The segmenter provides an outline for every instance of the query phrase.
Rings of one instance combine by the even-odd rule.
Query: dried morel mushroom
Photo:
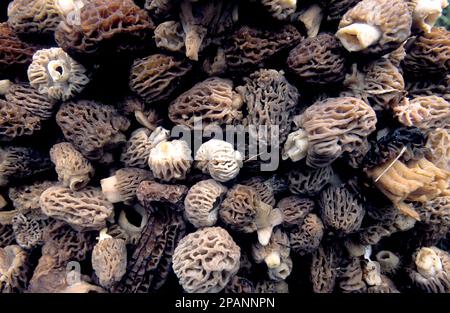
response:
[[[164,181],[179,180],[183,180],[189,172],[193,161],[191,153],[191,150],[186,142],[182,140],[174,140],[170,141],[163,141],[159,143],[153,148],[151,149],[148,161],[148,164],[153,173],[154,177]]]
[[[240,169],[243,165],[243,157],[239,151],[235,151],[233,145],[222,140],[212,139],[201,145],[195,155],[195,166],[204,172],[212,176],[211,177],[220,182],[226,182],[236,177],[239,173]]]
[[[227,188],[219,183],[212,179],[208,179],[199,182],[191,187],[188,192],[184,201],[185,209],[184,213],[187,220],[197,228],[211,226],[215,225],[217,221],[220,202],[227,190]]]
[[[90,100],[80,100],[75,102],[67,102],[62,105],[56,116],[56,121],[63,133],[65,138],[70,142],[87,158],[93,160],[97,160],[101,158],[105,151],[127,141],[125,135],[121,132],[128,129],[130,122],[124,117],[118,114],[113,107],[95,102]]]
[[[19,212],[24,214],[29,213],[35,216],[42,216],[43,214],[40,208],[39,201],[41,193],[50,187],[55,185],[55,182],[47,181],[43,181],[41,182],[36,182],[30,185],[23,185],[15,187],[11,187],[8,192],[8,195],[15,209]]]
[[[437,27],[432,29],[429,33],[425,33],[416,38],[412,44],[408,46],[407,53],[402,63],[403,68],[407,74],[418,77],[422,77],[424,74],[428,76],[438,76],[443,77],[449,72],[450,66],[450,32],[444,28]]]
[[[36,49],[23,42],[17,37],[13,31],[8,25],[7,23],[0,23],[0,69],[2,72],[24,67],[30,63],[31,63],[32,57]]]
[[[104,196],[100,189],[92,187],[87,187],[79,191],[73,191],[68,188],[57,186],[48,188],[40,195],[40,205],[44,214],[50,217],[61,220],[66,222],[76,229],[83,230],[98,230],[106,227],[106,220],[112,216],[113,212],[113,206]]]
[[[304,198],[292,195],[287,197],[283,198],[277,203],[276,207],[282,211],[283,215],[283,226],[287,228],[294,228],[301,225],[307,215],[312,212],[315,207],[314,201],[308,198]]]
[[[16,243],[24,249],[31,249],[43,243],[44,228],[46,225],[46,221],[36,218],[29,214],[18,213],[13,217],[12,224],[13,229]]]
[[[233,90],[233,81],[216,77],[211,77],[195,85],[172,102],[169,107],[169,117],[172,122],[192,128],[196,127],[196,123],[202,123],[204,127],[213,124],[232,124],[241,120],[242,116],[241,108],[243,103],[241,96]]]
[[[290,247],[289,236],[278,227],[274,232],[268,244],[263,246],[258,242],[252,246],[252,255],[255,262],[260,263],[265,262],[268,269],[268,274],[269,278],[276,281],[285,280],[290,275],[292,268],[292,261],[289,256],[290,252]]]
[[[41,120],[23,108],[13,103],[0,99],[0,141],[10,141],[16,138],[23,136],[29,136],[40,130],[41,130]]]
[[[172,257],[175,263],[175,247],[179,248],[181,243],[180,239],[185,235],[185,225],[181,215],[172,211],[166,210],[156,214],[152,214],[142,231],[142,234],[128,262],[127,271],[121,281],[113,291],[118,292],[143,293],[155,292],[165,283],[171,270],[172,264]],[[188,260],[184,258],[183,262]]]
[[[264,177],[259,176],[255,176],[240,182],[240,184],[252,187],[254,189],[261,201],[273,207],[276,205],[275,195],[277,192],[276,187],[270,179],[268,180]]]
[[[320,245],[318,249],[314,252],[312,257],[310,277],[312,285],[313,292],[318,293],[330,293],[334,290],[338,273],[337,272],[337,268],[340,262],[340,258],[337,252],[335,247],[331,246]]]
[[[28,284],[30,270],[28,262],[28,254],[17,245],[11,245],[4,248],[0,248],[0,293],[14,293],[26,291]]]
[[[258,140],[258,143],[268,146],[277,145],[284,142],[289,134],[293,116],[298,101],[299,95],[297,88],[289,83],[285,77],[283,71],[263,69],[253,73],[245,80],[246,84],[236,88],[246,105],[247,111],[246,121],[249,126],[250,135]]]
[[[206,227],[188,235],[181,239],[175,250],[173,257],[173,269],[179,280],[179,282],[185,291],[191,293],[197,292],[206,293],[212,293],[221,291],[238,271],[240,262],[240,248],[233,240],[226,230],[219,227]]]
[[[405,94],[405,83],[403,77],[398,68],[390,60],[381,58],[364,66],[361,70],[358,70],[356,64],[352,67],[352,73],[346,76],[344,83],[345,86],[348,91],[344,91],[341,95],[347,95],[357,97],[372,105],[376,109],[383,109],[388,110],[398,104]]]
[[[319,168],[320,169],[302,168],[299,167],[290,171],[288,175],[289,185],[289,189],[293,194],[302,195],[315,196],[324,188],[330,183],[334,175],[334,172],[331,166]]]
[[[162,206],[167,207],[176,211],[180,211],[183,210],[184,206],[183,200],[186,195],[188,191],[188,187],[181,185],[177,185],[161,184],[157,182],[153,181],[144,181],[139,184],[139,186],[136,191],[136,195],[139,202],[145,209],[151,212],[159,211]]]
[[[99,242],[94,247],[92,253],[92,265],[97,277],[99,278],[100,285],[106,288],[111,287],[116,282],[120,281],[126,271],[127,257],[126,242],[121,239],[116,239],[106,234],[106,228],[100,232]]]
[[[438,197],[423,204],[417,204],[414,208],[418,213],[422,223],[416,228],[421,237],[419,242],[431,245],[437,244],[440,240],[445,238],[450,230],[450,224],[448,221],[450,217],[450,196],[443,197]]]
[[[296,11],[297,5],[297,0],[261,0],[262,5],[263,5],[270,14],[275,18],[279,20],[285,20]]]
[[[450,133],[446,129],[439,128],[428,133],[428,137],[426,145],[430,152],[426,155],[427,159],[434,163],[438,167],[445,170],[450,170]]]
[[[190,72],[192,65],[186,60],[172,56],[163,54],[154,54],[143,58],[135,60],[131,69],[130,78],[130,88],[147,102],[152,103],[168,100],[176,89],[178,85],[186,74]]]
[[[450,273],[450,258],[449,253],[435,247],[423,247],[413,255],[413,262],[415,263],[412,268],[407,269],[410,278],[416,287],[428,293],[448,293],[450,289],[450,281],[449,277]]]
[[[54,110],[56,101],[50,99],[45,95],[41,94],[27,83],[18,83],[16,84],[10,83],[5,93],[5,97],[8,102],[16,105],[24,109],[34,116],[42,120],[49,120],[53,115]],[[0,86],[3,81],[0,81]]]
[[[113,176],[105,178],[100,181],[102,191],[108,201],[112,203],[123,202],[128,202],[132,200],[136,197],[136,191],[139,185],[143,181],[148,180],[153,178],[151,172],[147,170],[135,168],[124,168],[115,172]]]
[[[224,44],[224,51],[227,69],[231,72],[237,73],[243,71],[247,71],[253,68],[262,67],[266,61],[285,50],[290,48],[298,44],[302,36],[294,26],[290,25],[284,25],[280,27],[274,27],[270,29],[263,29],[255,28],[244,25],[237,29],[228,39]]]
[[[343,267],[339,276],[339,289],[344,293],[362,293],[367,291],[367,287],[363,279],[363,271],[360,258],[356,257],[352,257],[344,267]]]
[[[158,25],[154,31],[155,35],[155,40],[157,47],[165,49],[169,51],[176,52],[181,52],[185,49],[184,36],[184,32],[181,23],[176,21],[167,21]]]
[[[151,37],[153,33],[154,25],[144,10],[140,9],[132,0],[93,0],[86,3],[79,11],[79,23],[72,23],[68,20],[61,22],[55,32],[55,39],[59,46],[75,58],[99,61],[104,57],[114,57],[125,52],[134,52],[143,50],[146,46],[146,43],[151,42]]]
[[[316,168],[324,167],[330,164],[343,154],[360,154],[359,148],[364,147],[368,136],[374,131],[377,120],[374,110],[362,100],[351,97],[340,97],[338,98],[329,98],[325,100],[316,102],[305,110],[298,118],[296,122],[298,126],[306,131],[308,143],[306,161],[307,165]]]
[[[346,235],[353,232],[357,231],[360,227],[365,213],[364,209],[357,199],[344,187],[329,187],[321,193],[320,198],[321,216],[326,227],[338,233]]]
[[[395,115],[402,124],[406,126],[413,126],[418,128],[425,132],[429,131],[436,128],[445,127],[450,123],[450,103],[441,97],[433,96],[420,96],[414,98],[411,100],[404,98],[402,102],[395,106],[393,109]]]
[[[227,192],[226,196],[219,209],[219,215],[222,221],[231,228],[237,231],[248,233],[257,232],[259,241],[262,245],[266,245],[269,241],[274,227],[282,223],[283,216],[279,209],[273,209],[272,206],[261,201],[258,194],[252,187],[243,185],[237,184]]]
[[[94,169],[89,161],[79,152],[75,148],[71,143],[60,143],[53,146],[50,151],[50,156],[51,160],[55,165],[55,169],[58,175],[59,181],[66,187],[68,187],[72,190],[79,190],[83,188],[87,185],[94,174]]]
[[[236,275],[231,278],[231,279],[223,291],[226,293],[240,294],[243,293],[254,293],[254,286],[252,282],[246,278]]]
[[[324,233],[324,226],[321,219],[314,213],[310,213],[305,216],[302,223],[295,228],[289,231],[290,245],[292,251],[300,255],[303,255],[311,253],[316,250],[319,246],[323,237]]]
[[[302,40],[294,49],[290,51],[289,56],[287,60],[287,64],[290,70],[303,82],[318,85],[324,85],[343,82],[346,70],[346,60],[344,54],[344,50],[339,42],[333,35],[326,33],[322,33],[315,37]]]
[[[63,7],[64,1],[58,0],[13,0],[8,7],[8,23],[15,33],[23,35],[44,35],[51,36],[56,29],[56,28],[63,19],[64,15]]]
[[[84,66],[74,60],[61,48],[39,49],[33,56],[33,60],[28,69],[27,73],[31,86],[37,89],[40,93],[48,96],[49,98],[57,100],[67,100],[79,94],[89,82],[87,71]]]
[[[408,3],[409,6],[412,11],[413,22],[412,26],[413,30],[422,31],[426,33],[430,32],[440,16],[441,16],[443,9],[448,6],[448,2],[445,0],[409,0]]]
[[[30,148],[9,146],[11,147],[0,148],[0,186],[7,186],[11,179],[17,180],[31,177],[38,174],[48,171],[51,167],[51,162],[47,155]]]
[[[433,95],[441,97],[450,102],[450,75],[443,78],[432,79],[425,77],[421,80],[410,80],[406,82],[406,89],[410,97],[423,96],[429,96]]]
[[[410,35],[410,31],[412,23],[412,17],[407,5],[406,1],[400,0],[388,1],[390,0],[363,0],[345,13],[340,22],[336,35],[346,49],[351,52],[359,52],[367,54],[383,55],[397,49]]]

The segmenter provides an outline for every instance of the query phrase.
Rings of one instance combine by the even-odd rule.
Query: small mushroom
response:
[[[124,169],[117,170],[114,175],[107,178],[102,179],[100,182],[102,191],[107,200],[112,203],[123,202],[129,202],[136,198],[136,191],[139,185],[143,181],[148,180],[153,178],[151,172],[142,169],[134,168],[122,168]]]

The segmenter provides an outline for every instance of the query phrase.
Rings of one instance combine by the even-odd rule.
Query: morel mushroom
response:
[[[241,181],[240,184],[252,187],[254,189],[261,201],[273,207],[274,207],[276,203],[275,196],[278,191],[276,186],[271,179],[267,179],[264,177],[259,176],[255,176],[248,179]]]
[[[301,224],[289,231],[290,245],[292,251],[299,255],[303,255],[311,253],[316,250],[319,246],[323,237],[324,233],[324,226],[321,219],[314,213],[310,213],[306,215]]]
[[[299,96],[297,88],[289,83],[286,79],[283,71],[270,70],[264,69],[253,73],[245,81],[245,85],[236,88],[246,105],[247,113],[246,121],[249,126],[249,132],[252,137],[256,139],[258,143],[267,146],[276,146],[284,142],[290,131],[292,120]]]
[[[51,168],[51,162],[47,155],[45,155],[31,148],[9,146],[11,147],[0,148],[0,186],[6,186],[12,178],[16,179],[21,179],[28,178],[47,171]]]
[[[346,60],[344,56],[344,50],[338,40],[330,34],[326,33],[322,33],[315,37],[302,40],[294,49],[290,51],[289,56],[287,60],[287,64],[291,72],[295,74],[297,78],[303,82],[318,85],[325,85],[343,82],[346,70]]]
[[[233,145],[222,140],[212,139],[201,145],[195,155],[195,166],[204,172],[212,176],[211,177],[220,182],[226,182],[236,177],[239,173],[240,169],[243,165],[243,158],[240,152],[234,150]]]
[[[4,248],[0,248],[0,293],[13,293],[22,292],[27,289],[30,270],[28,262],[28,254],[17,245],[11,245]]]
[[[204,293],[213,293],[220,292],[227,285],[230,280],[239,270],[240,258],[240,249],[225,229],[218,227],[206,227],[188,235],[181,239],[176,248],[173,257],[173,269],[179,280],[179,282],[185,291],[191,293],[197,292]]]
[[[29,136],[40,130],[41,130],[41,123],[40,119],[27,111],[23,108],[13,103],[8,102],[0,99],[0,141],[10,141],[16,138],[23,136]]]
[[[55,32],[55,39],[59,46],[75,58],[85,60],[100,61],[105,57],[114,57],[130,51],[138,52],[144,50],[145,44],[150,41],[153,33],[154,25],[144,10],[140,9],[132,0],[93,0],[86,3],[79,11],[79,23],[74,23],[69,20],[64,20],[60,23]]]
[[[32,184],[28,185],[23,185],[9,188],[8,195],[13,204],[14,208],[19,212],[23,214],[29,213],[34,216],[43,216],[39,203],[39,199],[41,194],[47,189],[57,183],[49,181],[43,181],[41,182],[36,182]]]
[[[301,225],[307,215],[312,212],[315,207],[314,201],[308,198],[304,198],[297,196],[293,195],[281,199],[277,204],[276,207],[280,209],[283,214],[283,226],[287,228],[294,228]]]
[[[184,76],[190,72],[192,65],[185,60],[168,55],[160,54],[156,54],[135,60],[131,69],[130,80],[130,88],[140,96],[148,103],[153,103],[168,100],[175,90],[178,85],[182,80]]]
[[[66,222],[76,229],[83,230],[98,230],[106,227],[106,220],[112,216],[113,212],[113,205],[106,199],[101,190],[93,187],[87,187],[79,191],[72,191],[71,189],[59,186],[49,188],[42,193],[40,197],[40,205],[44,214],[50,217],[61,220]]]
[[[12,221],[12,225],[15,237],[15,241],[21,248],[26,249],[31,249],[43,243],[44,228],[46,224],[45,220],[43,220],[29,214],[18,213],[13,217]]]
[[[410,278],[416,287],[428,293],[448,293],[450,289],[450,281],[449,277],[450,269],[450,257],[448,253],[436,247],[423,247],[413,255],[413,260],[415,264],[407,270]]]
[[[102,191],[108,201],[112,203],[123,202],[128,202],[133,200],[136,196],[136,191],[139,185],[143,181],[148,180],[153,178],[151,172],[142,169],[134,168],[124,168],[115,172],[113,176],[105,178],[100,181]]]
[[[62,105],[56,116],[56,121],[63,133],[65,138],[70,142],[86,157],[91,160],[97,160],[101,158],[106,150],[114,147],[119,144],[126,142],[125,135],[121,132],[128,129],[130,122],[124,117],[118,114],[113,107],[89,100],[81,100],[74,102],[67,102]]]
[[[243,185],[237,184],[227,192],[226,196],[219,209],[219,215],[222,221],[231,228],[237,231],[248,233],[257,232],[259,241],[262,245],[266,245],[269,243],[272,233],[274,227],[282,223],[283,216],[279,209],[275,209],[271,206],[261,201],[255,190],[251,187]]]
[[[141,236],[143,230],[146,226],[149,218],[149,214],[147,210],[143,207],[139,205],[133,205],[132,207],[128,207],[120,212],[118,222],[119,227],[123,230],[126,235],[128,239],[128,243],[135,245],[138,241]]]
[[[127,259],[127,253],[125,240],[119,239],[115,239],[106,234],[106,228],[100,232],[99,242],[94,247],[92,254],[92,266],[96,275],[99,279],[100,285],[106,288],[110,288],[114,283],[120,281],[126,271]]]
[[[185,209],[184,213],[187,220],[197,228],[211,226],[215,225],[217,221],[220,202],[227,190],[227,188],[214,180],[212,179],[201,181],[191,187],[188,192],[184,201]]]
[[[182,140],[174,140],[170,141],[163,141],[159,143],[153,148],[151,149],[148,161],[148,164],[153,173],[154,177],[167,182],[173,180],[182,180],[186,178],[186,176],[190,170],[193,161],[191,153],[191,150],[186,142]]]
[[[302,195],[315,196],[330,183],[334,175],[334,172],[331,166],[328,166],[317,169],[306,168],[299,168],[291,170],[288,175],[289,185],[289,190],[294,194],[298,195]]]
[[[32,57],[36,49],[24,42],[19,39],[14,32],[8,25],[7,23],[0,23],[0,70],[3,72],[9,72],[17,69],[21,69],[26,67],[31,63]]]
[[[94,169],[89,161],[79,152],[75,148],[71,143],[60,143],[53,146],[50,151],[50,156],[51,160],[55,165],[55,169],[58,175],[59,182],[62,182],[63,186],[68,187],[74,191],[82,189],[87,185],[94,174]]]
[[[385,250],[378,252],[375,257],[377,262],[380,264],[380,270],[382,274],[391,275],[396,274],[400,268],[401,267],[401,263],[400,259],[396,254],[391,251]]]
[[[193,129],[197,123],[201,123],[205,127],[211,124],[232,124],[242,119],[242,113],[240,109],[243,103],[241,96],[233,90],[233,81],[216,77],[211,77],[195,85],[172,102],[169,107],[169,117],[171,121],[177,124],[186,126]]]
[[[311,267],[311,271],[310,275],[313,291],[313,292],[318,293],[330,293],[334,290],[336,282],[337,274],[337,268],[340,262],[340,258],[337,252],[335,247],[322,244],[313,254],[312,258]]]
[[[388,1],[390,0],[363,0],[345,13],[340,22],[336,35],[346,49],[351,52],[359,52],[367,54],[383,55],[397,49],[411,34],[412,17],[407,5],[406,1],[400,0]]]
[[[85,67],[75,61],[65,52],[60,48],[52,48],[39,50],[33,55],[33,60],[28,69],[28,76],[31,86],[37,89],[40,93],[48,96],[49,98],[57,100],[67,100],[79,94],[89,82]]]
[[[445,0],[409,0],[408,4],[412,12],[413,21],[412,26],[413,30],[422,31],[426,33],[429,33],[442,13],[443,9],[448,6],[448,2]]]
[[[185,48],[184,37],[184,32],[181,23],[177,21],[165,21],[157,26],[154,32],[155,34],[155,41],[158,48],[162,48],[174,52],[183,52]]]

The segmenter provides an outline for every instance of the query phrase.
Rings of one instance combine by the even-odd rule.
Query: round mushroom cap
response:
[[[225,229],[218,227],[206,227],[188,235],[181,240],[175,250],[173,257],[173,269],[178,278],[181,285],[186,292],[192,293],[196,292],[205,293],[212,293],[219,292],[226,287],[230,280],[239,271],[240,255],[240,249]]]
[[[282,211],[284,217],[283,222],[283,226],[289,228],[294,228],[301,225],[308,214],[312,212],[315,207],[314,201],[310,199],[293,195],[281,199],[277,204],[276,207]]]
[[[220,202],[227,190],[227,188],[214,180],[212,179],[201,181],[192,186],[189,190],[184,201],[185,209],[184,213],[187,220],[197,228],[211,226],[215,225],[217,221]]]
[[[289,232],[290,244],[292,251],[300,255],[303,255],[311,253],[316,250],[319,246],[323,237],[324,233],[324,226],[321,219],[317,215],[313,213],[309,213],[304,219],[302,223],[298,227],[293,229]]]
[[[162,181],[181,180],[185,179],[191,167],[193,161],[191,153],[191,150],[186,142],[182,140],[174,140],[170,141],[163,141],[159,143],[153,148],[151,149],[148,161],[149,166],[152,171],[154,176]]]
[[[92,254],[92,266],[99,280],[101,286],[107,288],[111,287],[114,283],[119,281],[126,272],[127,258],[126,242],[122,239],[104,238],[99,241],[94,247]]]
[[[346,60],[343,47],[340,43],[333,35],[327,33],[323,33],[313,37],[302,40],[294,49],[290,51],[287,61],[287,65],[291,72],[295,74],[297,78],[303,82],[318,85],[326,85],[340,83],[344,80],[346,69]]]

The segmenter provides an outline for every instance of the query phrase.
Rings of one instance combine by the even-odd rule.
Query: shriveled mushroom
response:
[[[47,189],[55,185],[55,182],[48,181],[44,181],[40,182],[39,181],[29,185],[24,185],[13,187],[9,189],[8,195],[13,204],[14,208],[19,212],[23,214],[27,214],[28,213],[34,216],[42,216],[43,214],[40,207],[39,202],[40,195]]]
[[[340,234],[346,235],[356,231],[360,228],[365,212],[365,210],[355,197],[344,187],[329,187],[321,193],[320,198],[321,216],[326,227]]]
[[[318,85],[327,85],[335,83],[339,83],[344,80],[346,69],[346,60],[344,56],[345,51],[337,39],[332,35],[325,32],[314,37],[303,40],[294,49],[290,51],[287,63],[290,71],[296,75],[302,82]]]
[[[100,182],[102,191],[108,201],[112,203],[123,202],[128,202],[133,200],[136,196],[136,191],[139,185],[143,181],[148,180],[153,178],[153,177],[150,171],[136,168],[124,168],[116,171],[114,175],[107,178],[102,179]]]
[[[118,282],[122,278],[126,271],[127,261],[127,257],[126,242],[121,239],[116,239],[106,234],[107,229],[103,229],[100,233],[98,242],[94,247],[92,253],[92,266],[96,275],[99,279],[100,285],[106,288],[110,288],[114,283]]]
[[[184,32],[181,23],[177,21],[165,21],[157,26],[155,30],[155,41],[158,48],[162,48],[174,52],[184,52],[185,48],[184,36]]]
[[[190,149],[186,141],[180,140],[173,140],[171,141],[163,141],[157,144],[155,147],[151,149],[148,161],[149,166],[153,173],[154,177],[163,181],[180,180],[185,179],[191,168],[193,161]]]
[[[448,223],[450,216],[450,196],[446,196],[442,197],[439,197],[421,204],[417,202],[414,208],[420,216],[421,223],[417,228],[420,240],[419,242],[430,245],[436,244],[441,240],[445,238],[450,230],[450,223]]]
[[[226,293],[240,294],[243,293],[254,293],[254,286],[252,282],[246,278],[236,275],[231,278],[231,279],[223,291]]]
[[[211,177],[220,182],[226,182],[236,177],[239,173],[240,169],[243,165],[243,157],[239,151],[235,151],[233,145],[222,140],[215,139],[211,139],[200,146],[195,155],[195,166],[200,169],[204,173],[208,173]]]
[[[304,145],[307,150],[306,162],[308,166],[317,168],[324,167],[330,164],[344,153],[350,155],[359,153],[358,149],[365,146],[367,136],[375,130],[375,126],[377,119],[374,110],[362,100],[351,97],[341,97],[337,98],[329,98],[325,100],[316,102],[305,110],[302,115],[298,116],[295,121],[298,126],[306,131],[308,144]]]
[[[278,71],[270,69],[262,69],[251,74],[245,81],[245,85],[236,88],[246,105],[247,111],[246,121],[249,127],[249,135],[256,139],[258,143],[267,146],[276,146],[283,143],[288,135],[290,130],[295,109],[297,105],[299,94],[297,88],[288,82],[283,71]]]
[[[292,195],[287,197],[283,198],[277,203],[276,207],[282,211],[283,215],[283,226],[287,228],[294,228],[301,225],[308,214],[312,212],[315,207],[314,201],[308,198],[299,197],[299,196]]]
[[[51,167],[51,162],[47,155],[31,148],[25,147],[10,146],[8,147],[0,148],[0,186],[7,186],[11,179],[17,180],[31,177],[38,174],[48,171]]]
[[[340,258],[337,252],[335,247],[321,244],[313,254],[312,257],[310,277],[312,285],[313,292],[318,293],[330,293],[334,290],[336,282],[337,274],[337,268],[340,262]]]
[[[273,207],[275,207],[276,202],[275,197],[279,193],[277,182],[272,179],[260,176],[254,176],[250,178],[239,182],[240,184],[252,187],[254,189],[261,201]]]
[[[239,270],[240,258],[240,249],[225,229],[218,227],[206,227],[188,235],[181,239],[175,250],[173,257],[173,269],[178,278],[181,285],[186,292],[214,293],[219,292],[227,285],[230,280]]]
[[[13,103],[5,101],[0,98],[0,141],[11,141],[19,137],[32,135],[37,132],[41,130],[41,122],[39,118],[33,115],[23,108]]]
[[[251,187],[243,185],[237,184],[227,192],[226,196],[219,209],[219,216],[224,223],[236,231],[247,233],[257,232],[259,241],[262,245],[266,245],[269,243],[272,233],[274,227],[282,223],[283,219],[283,215],[279,209],[275,209],[271,206],[261,201],[255,190]]]
[[[243,101],[240,95],[233,90],[233,81],[216,77],[211,77],[195,85],[190,89],[182,94],[169,105],[169,117],[172,122],[192,128],[198,123],[203,124],[203,127],[213,124],[232,124],[242,119],[242,112],[240,111]]]
[[[33,54],[37,50],[33,46],[26,43],[19,39],[13,30],[9,26],[6,22],[4,23],[0,23],[0,70],[5,73],[12,72],[18,69],[23,69],[27,67],[31,62]]]
[[[412,17],[407,5],[406,1],[400,0],[363,0],[358,3],[352,8],[345,13],[340,22],[336,35],[346,49],[351,52],[360,52],[370,54],[383,55],[396,49],[410,36],[412,21]]]
[[[106,227],[106,220],[113,215],[113,205],[106,199],[101,190],[93,187],[87,187],[79,191],[73,191],[68,188],[59,186],[49,188],[42,193],[40,197],[40,205],[44,214],[55,219],[63,220],[75,228],[81,230],[98,230]]]
[[[42,244],[43,242],[44,227],[46,226],[46,221],[38,218],[29,214],[18,213],[13,217],[12,221],[12,225],[15,237],[15,241],[21,248],[26,249],[31,249]]]
[[[303,255],[311,253],[316,250],[319,246],[323,237],[324,233],[324,226],[321,219],[314,213],[310,213],[306,215],[301,224],[289,231],[290,244],[292,251],[299,255]]]
[[[79,190],[83,188],[87,185],[94,174],[94,169],[90,162],[78,151],[75,148],[71,143],[58,143],[53,146],[50,151],[50,156],[51,160],[55,165],[55,169],[58,175],[59,181],[66,187],[68,187],[72,190]]]
[[[450,289],[450,281],[449,277],[450,273],[450,257],[448,253],[436,247],[423,247],[413,255],[413,261],[415,264],[407,270],[410,278],[416,287],[428,293],[448,293]]]
[[[288,175],[289,185],[289,190],[294,194],[298,195],[302,195],[315,196],[330,183],[334,175],[334,172],[331,166],[321,168],[317,169],[306,168],[308,167],[294,169],[290,171]]]
[[[363,271],[360,258],[356,257],[352,257],[348,262],[341,270],[342,273],[339,276],[339,286],[340,290],[344,293],[362,293],[367,291],[367,287],[363,279]]]
[[[16,245],[11,245],[4,248],[0,248],[0,293],[13,293],[22,292],[27,289],[30,272],[30,268],[28,262],[29,255],[23,249]]]
[[[131,69],[130,78],[130,85],[131,89],[144,99],[146,102],[153,103],[167,100],[172,95],[183,78],[190,72],[192,65],[187,61],[173,56],[162,54],[154,54],[143,58],[135,60]]]
[[[197,228],[211,226],[215,225],[217,221],[220,202],[227,190],[227,188],[219,183],[212,179],[204,180],[192,186],[189,190],[184,201],[185,210],[184,213],[187,220]]]
[[[252,255],[255,262],[260,263],[265,262],[268,269],[268,275],[271,279],[276,281],[285,280],[290,275],[292,268],[292,261],[289,255],[290,253],[290,249],[289,236],[285,232],[278,228],[273,233],[268,244],[267,245],[263,245],[258,242],[252,245]]]
[[[181,243],[181,239],[185,234],[185,225],[181,215],[171,210],[167,210],[154,214],[150,215],[148,221],[143,228],[142,233],[139,239],[136,243],[136,247],[128,260],[127,271],[117,286],[113,288],[113,292],[136,293],[144,293],[155,292],[167,281],[172,265],[172,258],[175,265],[175,247],[180,247]],[[185,266],[188,257],[182,259],[182,266]],[[195,256],[200,257],[200,253]],[[188,253],[194,252],[190,250]],[[173,268],[176,268],[174,264]]]
[[[89,100],[79,100],[75,102],[66,102],[60,108],[56,116],[56,121],[63,133],[65,138],[70,142],[86,157],[91,160],[97,160],[101,158],[106,150],[110,149],[122,143],[126,142],[125,134],[121,133],[129,128],[130,124],[128,119],[118,114],[113,107]]]
[[[394,114],[403,125],[408,126],[413,126],[417,127],[423,131],[427,132],[433,129],[447,126],[450,122],[450,103],[441,97],[433,96],[420,96],[414,98],[411,100],[404,98],[402,102],[393,107]]]
[[[53,48],[38,50],[33,56],[33,60],[28,69],[28,78],[32,87],[36,88],[40,93],[46,95],[52,99],[65,101],[79,94],[90,81],[84,66],[74,60],[61,48]]]

